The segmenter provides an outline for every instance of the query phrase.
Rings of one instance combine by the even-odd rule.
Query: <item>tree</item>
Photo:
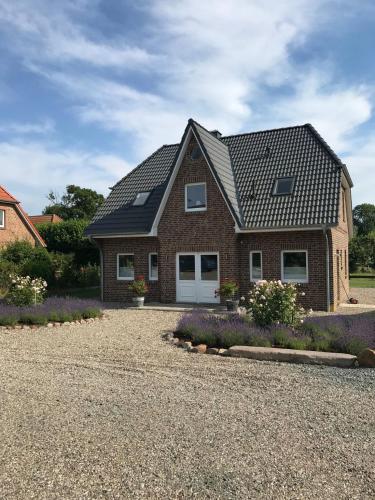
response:
[[[357,205],[353,210],[353,221],[354,225],[357,229],[357,235],[366,235],[375,230],[375,205],[367,203],[363,203],[365,204]]]
[[[99,250],[88,238],[84,236],[84,232],[88,224],[87,220],[67,220],[56,224],[38,224],[37,228],[47,245],[48,250],[52,252],[59,252],[67,254],[74,254],[74,261],[76,265],[99,264]]]
[[[366,270],[370,268],[375,268],[375,230],[370,233],[365,235],[358,236],[354,236],[351,240],[349,244],[349,264],[350,272],[354,272],[358,269],[362,270]]]
[[[73,185],[67,185],[66,192],[61,198],[55,193],[52,190],[47,197],[50,202],[43,211],[43,214],[54,214],[59,215],[63,220],[78,219],[84,219],[91,220],[99,207],[104,201],[104,196],[93,190]]]

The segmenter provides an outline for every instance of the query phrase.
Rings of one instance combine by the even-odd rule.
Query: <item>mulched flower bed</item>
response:
[[[64,323],[69,323],[103,317],[101,305],[99,302],[92,300],[68,298],[50,297],[42,304],[31,306],[20,307],[4,304],[0,304],[0,326],[7,327],[14,327],[18,325],[33,325],[44,326],[49,324]]]

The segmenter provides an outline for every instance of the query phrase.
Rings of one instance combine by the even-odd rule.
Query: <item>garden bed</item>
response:
[[[213,314],[208,314],[199,310],[195,310],[182,316],[176,328],[175,337],[191,342],[193,346],[205,344],[208,348],[222,348],[226,349],[235,346],[273,347],[300,350],[346,353],[356,356],[365,349],[375,347],[375,312],[353,315],[338,315],[307,318],[300,326],[294,328],[281,325],[274,325],[262,328],[255,325],[245,316],[236,315],[220,316]]]
[[[33,306],[27,306],[19,307],[0,303],[0,326],[7,327],[14,327],[18,325],[32,325],[45,326],[49,324],[60,324],[76,322],[86,320],[90,320],[93,318],[101,318],[103,314],[100,303],[96,301],[70,298],[51,297],[46,299],[44,303]]]

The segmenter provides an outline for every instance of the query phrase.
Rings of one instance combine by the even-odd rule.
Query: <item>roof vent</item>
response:
[[[220,139],[222,135],[223,134],[219,131],[215,129],[215,130],[210,131],[210,133],[216,137],[218,139]]]

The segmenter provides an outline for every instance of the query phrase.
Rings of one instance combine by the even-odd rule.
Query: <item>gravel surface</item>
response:
[[[360,304],[375,305],[375,288],[352,288],[350,289],[350,293],[349,295],[358,299]]]
[[[375,497],[375,370],[355,369],[351,370],[271,363],[187,353],[161,340],[161,333],[174,327],[178,316],[177,312],[109,310],[110,320],[75,326],[0,334],[0,498],[80,499],[85,498],[217,499],[280,498],[369,499]]]

